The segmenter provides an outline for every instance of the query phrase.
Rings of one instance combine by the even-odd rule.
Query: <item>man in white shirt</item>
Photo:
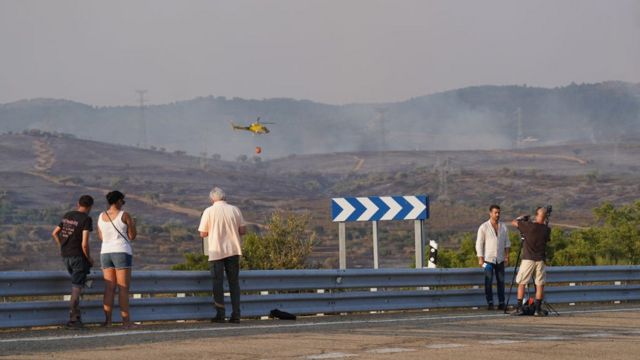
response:
[[[498,297],[499,301],[498,310],[505,310],[504,277],[504,266],[508,264],[509,258],[510,244],[508,230],[505,224],[499,221],[501,208],[495,204],[490,206],[489,211],[490,219],[480,226],[477,233],[476,247],[476,251],[480,266],[484,267],[485,281],[485,293],[489,311],[494,309],[492,286],[494,272],[496,277]]]
[[[211,321],[216,322],[225,322],[224,289],[223,284],[224,272],[226,274],[230,292],[232,307],[232,311],[229,323],[240,323],[240,312],[239,259],[242,254],[241,247],[241,236],[247,232],[242,214],[238,208],[229,204],[225,201],[226,195],[222,189],[214,187],[210,194],[210,198],[213,204],[203,212],[198,230],[201,237],[207,238],[209,266],[213,281],[213,289],[214,305],[216,309],[216,315]]]

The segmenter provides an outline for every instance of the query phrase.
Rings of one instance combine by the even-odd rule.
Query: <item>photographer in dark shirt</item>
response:
[[[81,291],[85,286],[87,282],[87,277],[93,264],[93,260],[90,254],[89,247],[89,233],[93,230],[92,223],[92,219],[89,215],[94,201],[92,197],[88,195],[84,195],[79,198],[76,210],[68,212],[64,215],[60,223],[52,232],[52,236],[60,248],[61,253],[65,266],[71,277],[72,288],[70,304],[69,322],[65,325],[69,328],[81,328],[83,325],[81,319],[81,314],[79,306],[79,300]]]
[[[512,221],[512,225],[518,228],[524,237],[522,259],[516,279],[518,285],[517,298],[517,308],[513,315],[518,315],[522,314],[522,302],[524,297],[525,287],[533,275],[536,288],[535,303],[535,316],[545,316],[545,312],[541,310],[541,306],[544,296],[544,286],[546,278],[545,262],[546,258],[546,245],[550,240],[550,228],[546,225],[547,213],[547,208],[541,207],[537,207],[534,222],[526,221],[527,217],[522,216]]]

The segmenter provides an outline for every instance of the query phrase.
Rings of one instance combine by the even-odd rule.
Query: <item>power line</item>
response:
[[[136,90],[139,96],[140,119],[140,123],[142,135],[141,144],[142,148],[147,148],[148,144],[147,143],[147,129],[145,115],[145,94],[149,91],[145,89],[140,90]]]

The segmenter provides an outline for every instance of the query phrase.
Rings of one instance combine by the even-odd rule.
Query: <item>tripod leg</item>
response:
[[[560,315],[551,304],[545,301],[543,301],[543,303],[546,308],[549,312],[553,312],[556,316],[560,316]]]
[[[505,314],[507,314],[508,310],[509,303],[513,288],[513,287],[518,269],[518,263],[519,263],[522,250],[522,246],[523,244],[521,240],[521,245],[518,254],[514,267],[512,279],[510,285],[509,291],[505,306],[504,313]]]

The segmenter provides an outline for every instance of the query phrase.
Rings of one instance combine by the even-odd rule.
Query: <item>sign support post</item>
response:
[[[378,222],[376,221],[372,221],[372,231],[373,247],[373,251],[374,269],[378,269],[379,267],[379,262],[378,241],[378,235],[377,228]]]
[[[339,225],[339,267],[341,270],[346,269],[346,227],[344,222],[340,222]]]
[[[424,267],[425,261],[424,263],[425,256],[424,225],[424,220],[414,220],[415,238],[415,266],[417,270]]]

